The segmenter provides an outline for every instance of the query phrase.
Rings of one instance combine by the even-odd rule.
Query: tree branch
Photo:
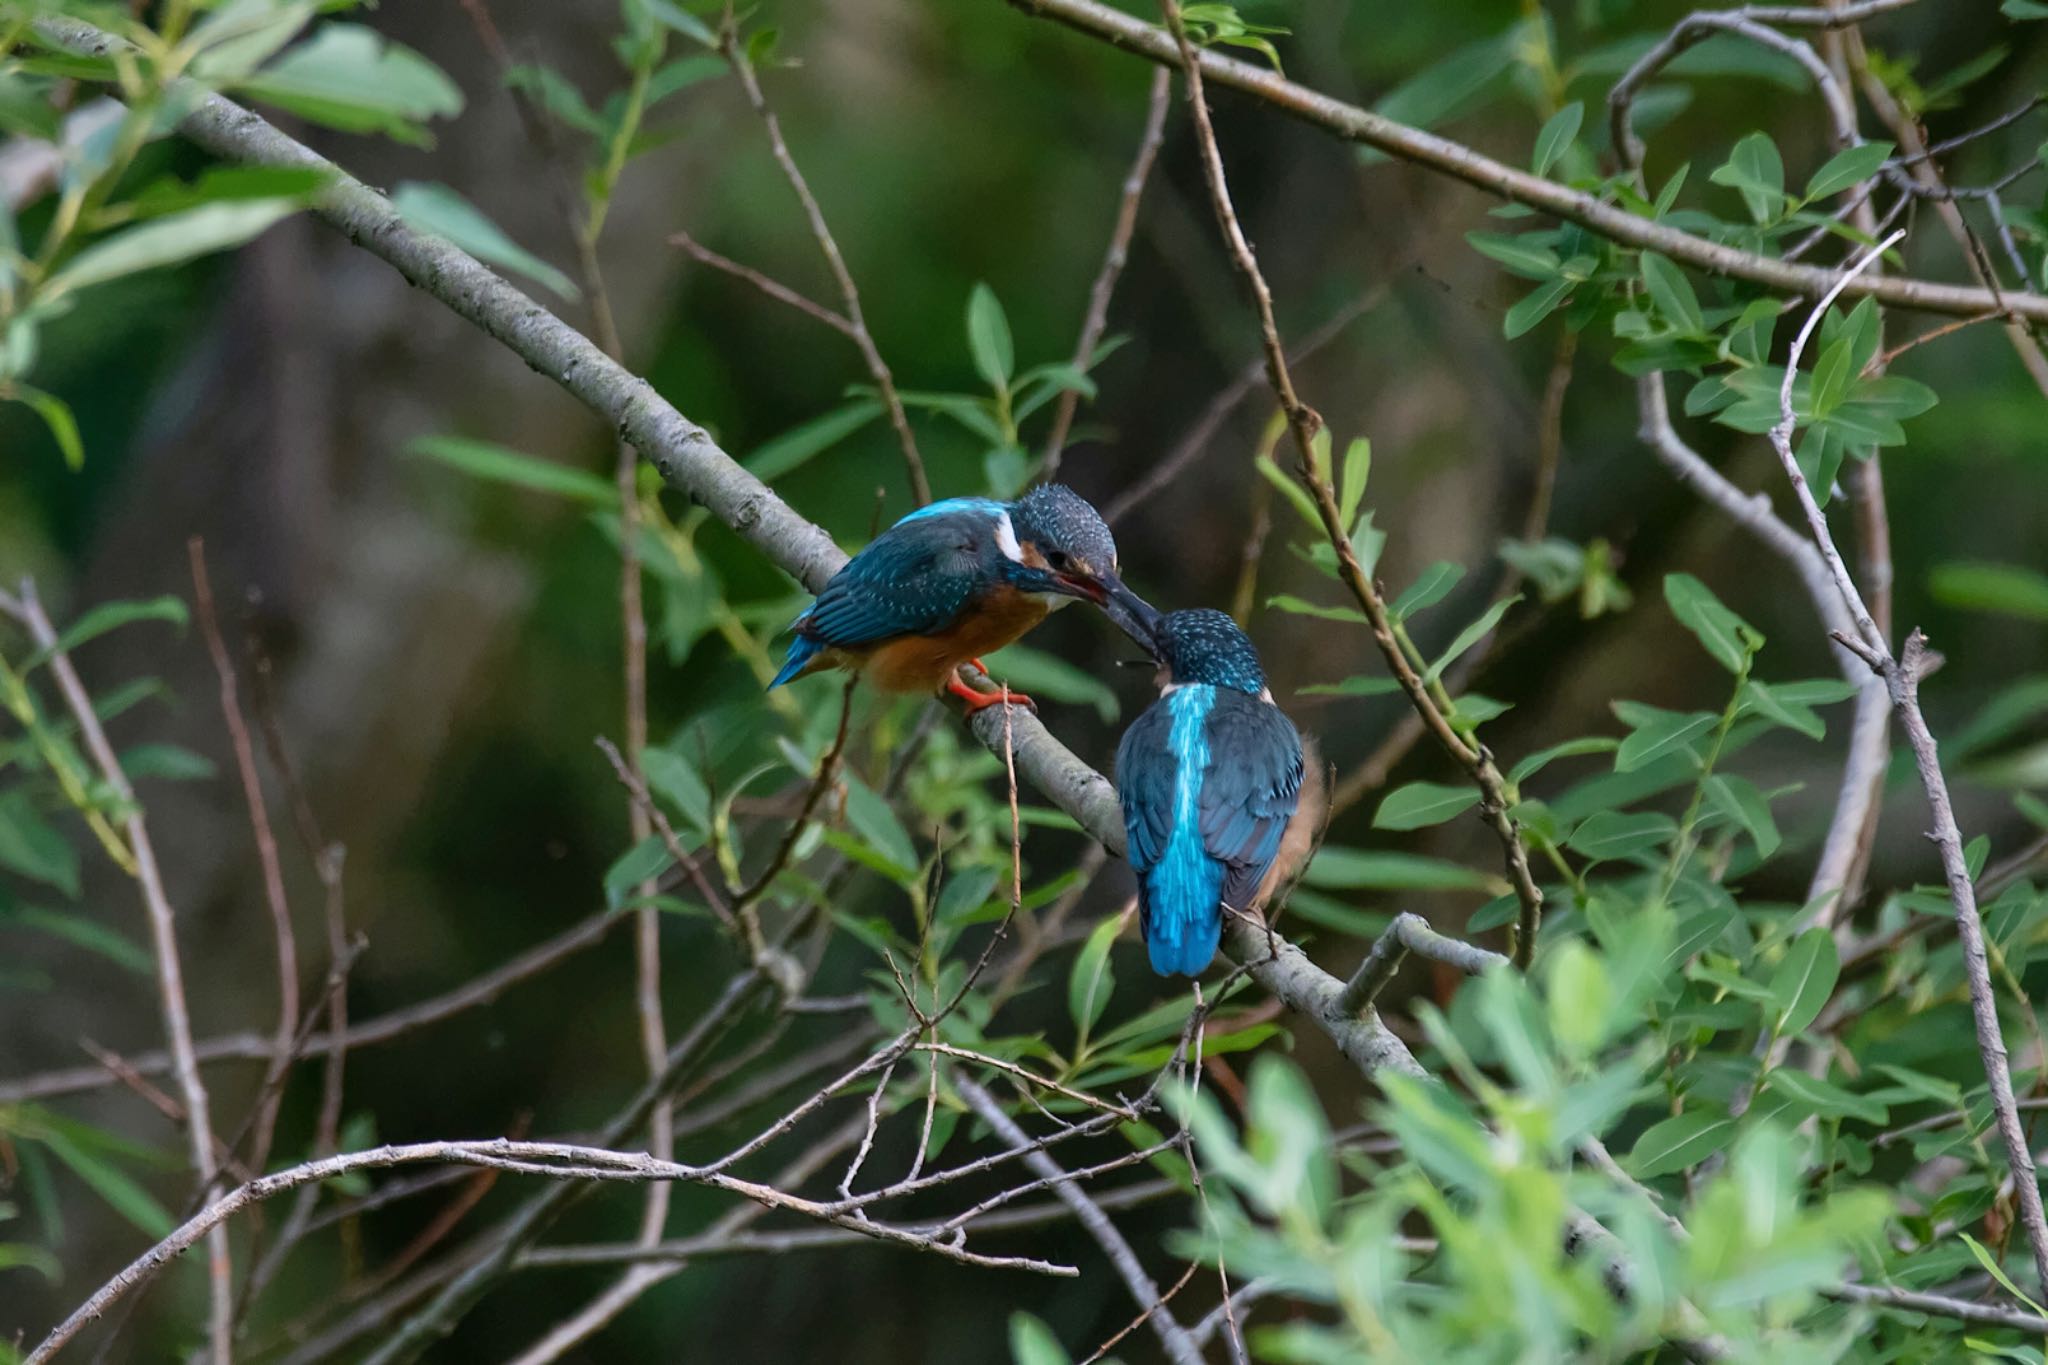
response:
[[[184,1106],[189,1148],[201,1199],[211,1195],[218,1172],[209,1098],[196,1060],[173,910],[154,852],[143,809],[103,729],[90,697],[40,602],[32,582],[24,581],[18,598],[6,603],[39,649],[47,653],[49,670],[78,728],[79,734],[118,810],[125,811],[124,830],[151,935],[159,999],[173,1071]],[[224,1229],[208,1231],[209,1349],[215,1365],[229,1365],[232,1353],[233,1295],[230,1245]]]
[[[1789,439],[1796,423],[1790,394],[1804,348],[1828,307],[1864,267],[1877,259],[1894,238],[1865,253],[1818,303],[1791,345],[1780,395],[1781,419],[1768,435],[1807,520],[1811,532],[1857,631],[1836,633],[1837,640],[1863,658],[1883,680],[1914,755],[1934,823],[1930,836],[1939,851],[1957,924],[1979,1050],[2015,1188],[2021,1222],[2026,1230],[2040,1283],[2048,1288],[2048,1218],[2044,1213],[2032,1152],[2018,1115],[1975,894],[1934,739],[1919,705],[1918,684],[1933,665],[1924,635],[1916,628],[1895,657],[1837,550],[1826,519],[1802,473]]]
[[[1493,160],[1457,142],[1409,126],[1297,84],[1267,68],[1202,49],[1196,59],[1203,77],[1247,94],[1276,109],[1339,136],[1462,181],[1481,190],[1579,224],[1624,246],[1654,250],[1708,273],[1744,279],[1778,291],[1817,299],[1841,276],[1838,270],[1783,261],[1717,243],[1639,216],[1619,206]],[[1995,296],[1988,290],[1898,276],[1854,280],[1848,292],[1894,306],[1961,316],[2007,311],[2033,321],[2048,321],[2048,296],[2007,291]],[[1171,34],[1095,0],[1007,0],[1027,14],[1052,20],[1166,66],[1185,66]]]
[[[1051,1184],[1054,1196],[1069,1209],[1107,1257],[1140,1309],[1148,1311],[1151,1326],[1167,1356],[1178,1365],[1202,1365],[1203,1354],[1161,1299],[1160,1290],[1109,1217],[1041,1147],[1026,1151],[1025,1165]],[[1031,1140],[985,1089],[972,1080],[956,1074],[953,1084],[970,1108],[986,1122],[1000,1140],[1018,1149],[1031,1148]]]

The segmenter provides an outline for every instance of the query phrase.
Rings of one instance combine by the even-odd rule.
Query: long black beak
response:
[[[1100,580],[1106,594],[1103,607],[1109,618],[1149,655],[1158,657],[1157,629],[1163,615],[1113,575],[1103,575]]]

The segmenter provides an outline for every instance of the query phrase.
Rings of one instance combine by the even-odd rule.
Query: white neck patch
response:
[[[1006,557],[1014,562],[1023,563],[1023,554],[1010,517],[1006,510],[998,514],[995,524],[995,537],[999,548]]]

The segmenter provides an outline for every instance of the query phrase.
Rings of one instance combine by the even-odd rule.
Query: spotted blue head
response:
[[[1101,605],[1133,597],[1120,581],[1117,549],[1111,532],[1093,506],[1064,485],[1048,484],[1033,489],[1006,508],[1015,545],[1003,547],[1011,562],[1005,566],[1009,580],[1023,591],[1079,597]]]
[[[1220,611],[1205,608],[1162,613],[1113,609],[1112,616],[1158,661],[1160,687],[1206,684],[1257,697],[1265,694],[1266,682],[1256,648],[1231,617]]]

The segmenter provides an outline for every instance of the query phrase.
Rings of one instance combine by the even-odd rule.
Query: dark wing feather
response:
[[[986,579],[983,562],[994,550],[992,519],[983,511],[970,510],[911,516],[883,533],[845,564],[794,626],[800,634],[832,647],[856,648],[906,636],[935,634],[952,625]]]
[[[1206,849],[1229,869],[1223,891],[1224,902],[1236,909],[1247,908],[1279,852],[1286,828],[1296,809],[1303,778],[1302,746],[1297,730],[1277,706],[1241,693],[1221,691],[1206,721],[1211,761],[1199,795],[1201,833]]]
[[[1172,718],[1164,701],[1155,702],[1127,728],[1118,748],[1115,775],[1127,833],[1127,859],[1141,876],[1160,862],[1171,834],[1178,763],[1169,744]]]

